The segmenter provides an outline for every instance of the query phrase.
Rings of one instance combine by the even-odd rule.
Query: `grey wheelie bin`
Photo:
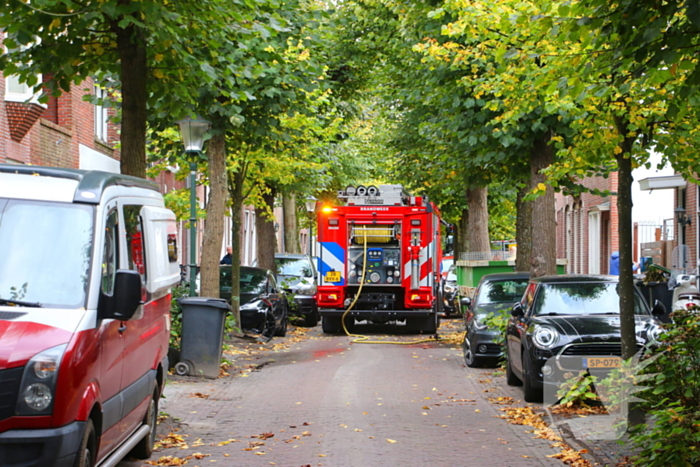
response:
[[[178,300],[182,310],[182,327],[180,343],[180,360],[174,367],[176,374],[183,376],[187,375],[214,378],[218,378],[222,351],[225,316],[231,308],[225,299],[202,297],[183,297]]]

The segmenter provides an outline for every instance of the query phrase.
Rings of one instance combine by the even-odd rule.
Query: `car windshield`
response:
[[[93,208],[86,205],[0,199],[0,298],[9,301],[19,301],[37,306],[60,308],[85,308],[93,240]]]
[[[302,258],[275,258],[278,274],[301,277],[313,277],[313,271],[309,260]]]
[[[231,287],[231,283],[232,283],[231,279],[232,271],[231,265],[226,266],[220,267],[220,286],[224,286]]]
[[[241,293],[253,294],[251,293],[259,294],[265,292],[266,282],[267,277],[265,271],[253,271],[241,269],[240,276],[240,288]]]
[[[520,279],[498,280],[482,282],[477,300],[477,304],[506,303],[512,303],[521,299],[528,283],[528,278]]]
[[[617,283],[609,282],[589,282],[587,283],[565,283],[543,284],[537,293],[534,309],[534,315],[581,315],[604,314],[619,314],[619,297],[617,291]],[[649,314],[639,295],[635,294],[634,303],[635,314]]]

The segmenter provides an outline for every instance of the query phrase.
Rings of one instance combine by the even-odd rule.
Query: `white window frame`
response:
[[[109,108],[103,104],[96,103],[94,106],[94,130],[95,138],[102,142],[108,143],[109,139],[109,128],[108,124],[109,120]],[[105,89],[96,84],[94,87],[94,94],[96,99],[107,99],[108,94]]]

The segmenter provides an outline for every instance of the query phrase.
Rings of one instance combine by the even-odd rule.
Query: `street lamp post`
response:
[[[204,137],[210,126],[210,122],[203,119],[195,119],[187,118],[177,122],[185,148],[186,154],[189,160],[190,178],[190,251],[189,277],[190,281],[189,296],[195,296],[196,282],[196,187],[197,157],[202,149],[204,141]]]
[[[314,223],[313,215],[315,211],[316,207],[316,203],[317,199],[312,196],[308,196],[305,203],[306,204],[306,208],[310,218],[309,231],[309,235],[308,255],[313,257],[313,221]]]
[[[690,217],[686,216],[686,210],[681,205],[674,210],[680,229],[679,244],[679,259],[680,263],[679,267],[685,271],[686,256],[685,245],[685,229],[687,225],[691,224],[691,220]]]

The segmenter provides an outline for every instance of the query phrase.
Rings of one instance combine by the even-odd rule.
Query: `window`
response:
[[[142,280],[145,284],[146,274],[145,256],[144,247],[144,242],[142,234],[142,226],[140,213],[142,205],[125,205],[123,209],[124,214],[128,257],[129,265],[129,269],[139,272],[141,274]]]
[[[5,99],[6,101],[19,102],[24,102],[28,101],[34,103],[38,103],[38,100],[41,93],[39,92],[34,93],[32,87],[26,83],[21,82],[18,76],[10,75],[5,77],[6,84]],[[36,83],[42,83],[42,74],[36,74]],[[18,49],[12,49],[5,47],[5,52],[10,53],[15,51]]]
[[[108,110],[108,96],[105,90],[97,84],[94,88],[94,92],[96,100],[94,106],[94,130],[96,139],[97,139],[103,142],[108,142],[108,121],[109,117]]]
[[[118,227],[118,213],[115,208],[108,216],[105,228],[105,239],[102,263],[102,291],[106,296],[111,296],[114,289],[115,276],[118,265],[119,250],[118,247],[119,240]]]

